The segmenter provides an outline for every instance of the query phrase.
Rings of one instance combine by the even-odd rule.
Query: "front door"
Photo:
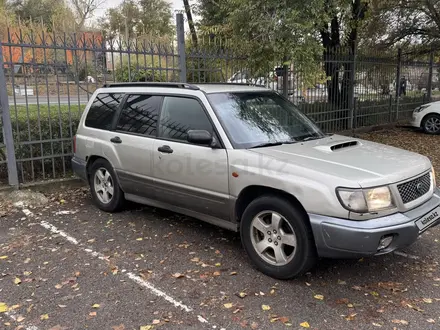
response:
[[[192,130],[207,130],[215,136],[213,127],[200,101],[193,98],[166,96],[163,101],[161,113],[159,120],[159,135],[153,146],[154,161],[153,170],[154,174],[158,200],[182,208],[223,219],[229,219],[229,209],[228,168],[227,153],[225,149],[214,148],[192,144],[187,141],[187,131]]]

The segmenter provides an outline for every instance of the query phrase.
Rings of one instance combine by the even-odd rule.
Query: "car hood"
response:
[[[344,136],[334,135],[322,139],[299,143],[270,147],[250,149],[250,151],[267,157],[271,157],[289,164],[305,167],[311,170],[329,175],[346,179],[358,184],[362,187],[368,187],[385,184],[392,184],[418,175],[430,169],[432,164],[427,157],[408,151],[386,145]]]

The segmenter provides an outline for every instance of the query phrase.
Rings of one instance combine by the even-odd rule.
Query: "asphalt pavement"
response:
[[[92,203],[86,188],[59,191],[51,195],[49,205],[41,208],[9,209],[0,220],[0,328],[33,330],[50,329],[109,329],[114,330],[139,329],[340,329],[439,329],[440,282],[439,261],[440,227],[429,230],[412,246],[403,251],[385,256],[355,260],[321,260],[318,266],[305,276],[291,281],[277,281],[260,273],[252,267],[240,244],[239,235],[169,211],[135,205],[129,205],[125,211],[113,215],[99,211]]]

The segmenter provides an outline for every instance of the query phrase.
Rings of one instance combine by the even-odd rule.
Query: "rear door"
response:
[[[175,206],[222,219],[229,219],[229,200],[227,154],[226,149],[191,144],[187,140],[187,130],[206,130],[213,134],[218,142],[218,137],[208,116],[200,101],[194,98],[175,96],[165,96],[159,120],[159,133],[158,138],[154,143],[153,151],[155,184],[158,190],[157,199]]]
[[[154,198],[154,193],[152,163],[152,152],[157,131],[157,124],[158,116],[162,100],[161,96],[141,94],[129,94],[120,112],[112,140],[121,164],[117,171],[121,187],[125,193],[132,194],[148,198]]]

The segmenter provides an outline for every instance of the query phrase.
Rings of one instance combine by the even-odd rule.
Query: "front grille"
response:
[[[431,178],[430,173],[428,173],[415,179],[411,181],[398,185],[397,187],[404,205],[405,204],[409,203],[421,197],[429,192],[431,188]]]

